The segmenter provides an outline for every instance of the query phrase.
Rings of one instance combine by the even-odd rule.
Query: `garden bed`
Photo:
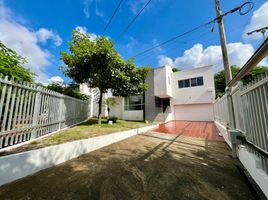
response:
[[[112,125],[108,124],[106,119],[102,119],[102,124],[98,125],[98,121],[96,118],[92,118],[83,123],[68,129],[59,132],[39,140],[34,141],[28,144],[23,145],[19,147],[6,151],[0,153],[0,156],[3,156],[16,153],[37,149],[49,146],[66,143],[67,142],[83,139],[99,136],[109,134],[115,132],[123,131],[132,129],[146,126],[152,124],[146,124],[143,122],[138,122],[121,120],[117,120],[117,122]]]

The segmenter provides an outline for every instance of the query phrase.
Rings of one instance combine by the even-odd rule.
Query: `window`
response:
[[[197,80],[197,85],[200,86],[204,85],[203,81],[203,77],[198,77]]]
[[[143,110],[143,95],[135,95],[137,96],[133,96],[127,97],[125,99],[125,104],[124,109],[127,110]]]
[[[179,88],[185,88],[190,87],[190,80],[188,79],[184,79],[186,80],[181,80],[177,83],[179,83]]]
[[[191,87],[200,86],[204,85],[203,78],[204,77],[197,77],[195,78],[180,80],[179,79],[178,84],[179,88],[184,88]]]

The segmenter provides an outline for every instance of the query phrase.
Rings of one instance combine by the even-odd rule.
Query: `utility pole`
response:
[[[218,28],[219,26],[220,39],[222,52],[223,60],[225,75],[225,79],[226,85],[231,81],[232,77],[232,76],[229,64],[228,54],[226,44],[226,40],[224,26],[222,20],[222,15],[220,8],[220,4],[219,0],[215,0],[215,5],[217,16]]]

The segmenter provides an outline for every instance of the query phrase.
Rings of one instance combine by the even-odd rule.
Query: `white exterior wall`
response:
[[[172,73],[172,68],[169,66],[165,66],[161,67],[154,69],[154,95],[158,97],[163,98],[171,97],[172,95],[171,78]]]
[[[214,121],[214,117],[213,104],[215,96],[214,85],[214,76],[212,66],[207,66],[205,67],[195,68],[191,70],[186,70],[172,73],[172,92],[173,96],[170,102],[171,107],[171,111],[173,114],[173,119],[176,120],[202,121]],[[179,88],[178,83],[179,80],[189,79],[192,78],[201,77],[202,75],[204,84],[205,85],[201,86],[183,88]]]
[[[171,113],[166,117],[166,121],[175,120],[209,121],[213,121],[214,119],[213,104],[215,96],[214,85],[214,75],[213,71],[212,66],[201,67],[172,73],[172,68],[169,66],[165,66],[154,69],[153,78],[153,90],[154,94],[150,94],[162,98],[170,98],[170,107]],[[124,110],[124,98],[117,97],[117,104],[111,108],[110,113],[111,116],[115,116],[122,119],[128,120],[143,121],[143,110],[134,110],[132,111]],[[203,86],[190,87],[186,88],[178,88],[178,81],[181,80],[199,77],[202,76],[204,84]],[[97,116],[98,112],[98,103],[93,98],[92,109],[93,116]],[[107,116],[107,106],[103,105],[103,116]],[[104,95],[104,100],[112,95],[110,91]],[[81,90],[87,90],[84,85]]]
[[[206,66],[208,67],[203,67],[197,68],[190,70],[181,71],[173,73],[172,76],[172,93],[173,95],[172,102],[174,105],[181,104],[194,104],[209,103],[213,103],[214,99],[215,99],[214,84],[214,76],[212,66]],[[201,77],[199,76],[203,76],[204,85],[202,86],[191,87],[185,88],[179,88],[178,85],[178,80],[188,79],[197,77]]]
[[[123,119],[123,102],[124,98],[120,97],[116,97],[116,105],[110,107],[110,116],[115,116],[119,118],[119,119]]]
[[[214,117],[213,106],[210,104],[189,104],[187,105],[175,105],[174,108],[174,117],[176,120],[180,120],[199,121],[214,121]]]

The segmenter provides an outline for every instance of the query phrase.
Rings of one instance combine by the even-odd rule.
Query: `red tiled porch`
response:
[[[190,137],[203,138],[207,140],[219,141],[223,141],[223,138],[219,136],[219,132],[217,128],[214,123],[215,122],[201,122],[183,121],[179,121],[173,120],[175,121],[168,122],[164,124],[160,124],[158,128],[153,129],[152,131],[179,135],[186,136]]]

